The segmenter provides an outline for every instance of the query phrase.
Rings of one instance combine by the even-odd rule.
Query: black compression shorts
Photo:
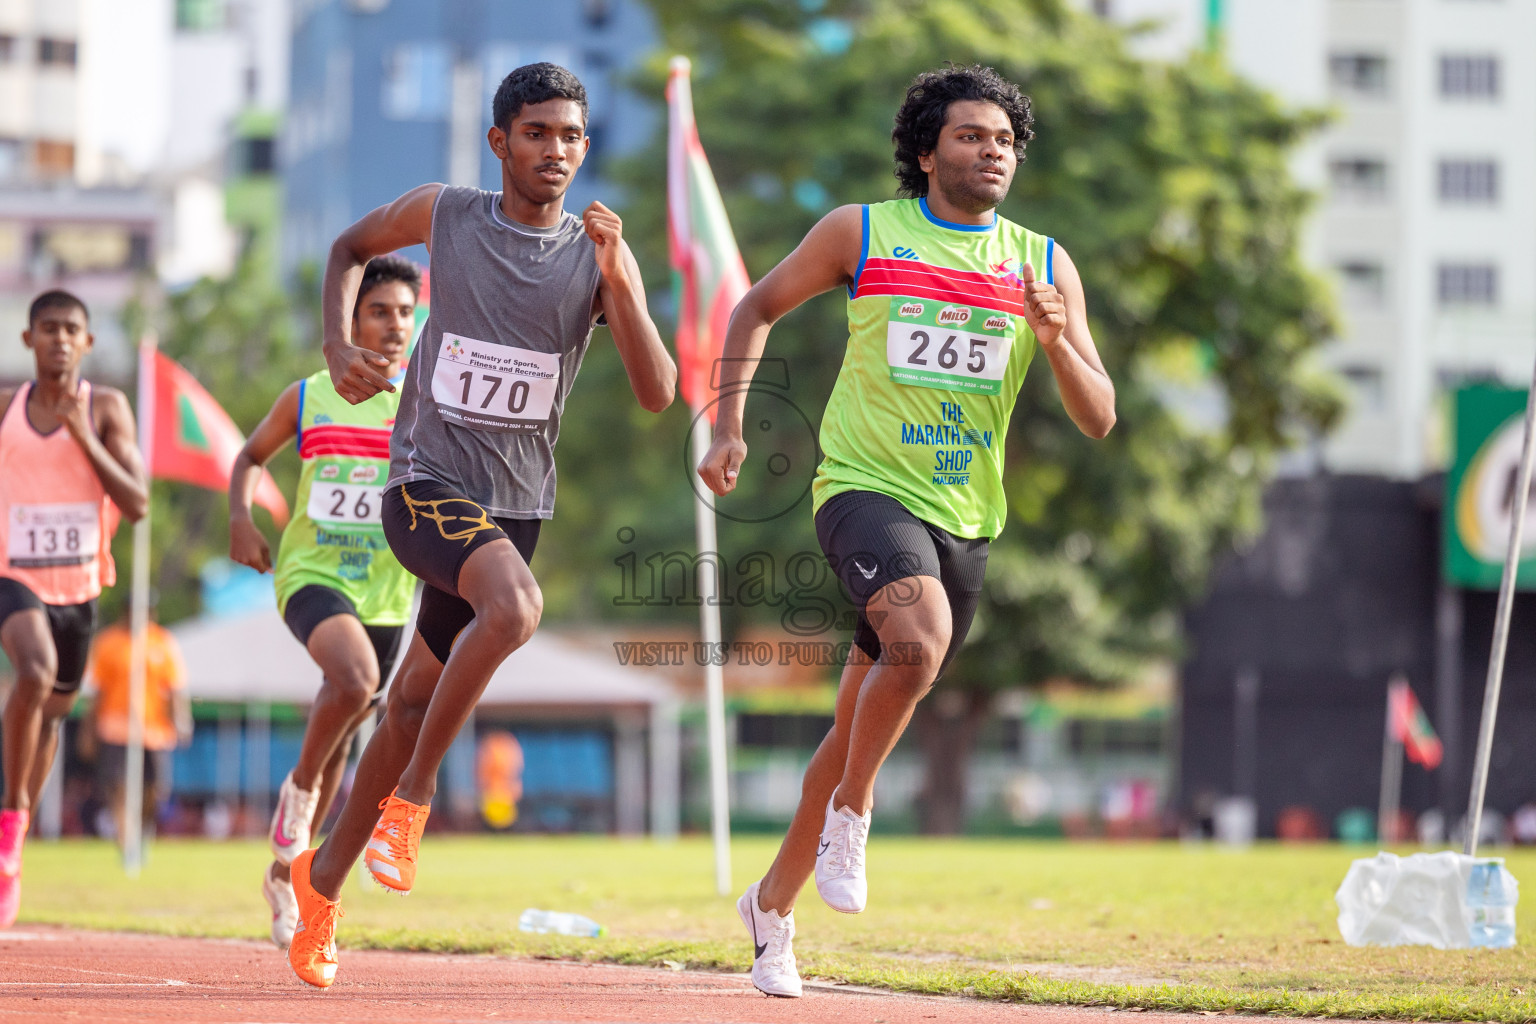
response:
[[[910,587],[917,587],[916,577],[930,577],[940,582],[951,608],[952,634],[936,678],[942,676],[967,636],[979,601],[989,548],[989,538],[965,539],[920,520],[895,499],[875,492],[853,491],[836,494],[825,502],[815,517],[816,536],[831,567],[849,593],[859,613],[853,641],[872,659],[879,659],[883,644],[865,611],[869,599],[889,584],[911,579]]]
[[[291,595],[284,609],[284,620],[296,638],[307,647],[310,636],[320,623],[338,614],[344,614],[359,618],[354,604],[347,596],[336,590],[319,584],[307,584]],[[399,651],[401,637],[405,628],[401,625],[376,625],[361,623],[375,652],[379,673],[379,691],[389,677]]]
[[[14,613],[32,609],[42,610],[45,614],[56,653],[57,665],[54,693],[71,694],[78,691],[85,672],[97,619],[97,599],[74,605],[46,605],[28,586],[13,578],[0,578],[0,625]]]
[[[446,663],[457,635],[475,618],[472,606],[458,594],[458,576],[466,560],[478,547],[497,539],[509,539],[526,563],[531,563],[542,523],[540,519],[493,518],[478,504],[438,481],[419,480],[386,488],[382,511],[384,532],[391,549],[402,566],[425,583],[415,628],[438,661]]]

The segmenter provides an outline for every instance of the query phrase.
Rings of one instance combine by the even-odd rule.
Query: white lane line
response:
[[[173,979],[165,979],[160,981],[144,982],[89,982],[67,981],[0,981],[0,988],[7,987],[31,988],[42,987],[52,988],[73,987],[102,987],[111,988],[134,987],[186,987],[190,983]]]
[[[178,987],[189,986],[188,982],[175,979],[159,978],[147,981],[106,982],[0,982],[0,985],[54,984],[63,985],[123,985],[145,987]],[[71,971],[86,974],[129,979],[143,979],[147,976],[142,974],[97,970],[62,964],[48,964],[46,969]],[[31,968],[41,966],[29,961],[0,960],[0,965],[11,967]]]

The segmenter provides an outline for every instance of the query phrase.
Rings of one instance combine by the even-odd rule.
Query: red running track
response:
[[[1031,1007],[964,999],[895,995],[816,984],[799,1000],[769,999],[756,991],[746,976],[482,956],[343,950],[339,981],[328,991],[311,990],[293,976],[282,953],[269,945],[248,941],[177,938],[23,926],[0,934],[0,1021],[116,1021],[337,1024],[403,1022],[430,1024],[471,1021],[574,1022],[794,1022],[798,1024],[1095,1024],[1106,1010],[1065,1007]],[[1145,1014],[1139,1024],[1177,1015]]]

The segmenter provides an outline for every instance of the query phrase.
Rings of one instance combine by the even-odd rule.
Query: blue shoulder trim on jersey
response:
[[[862,225],[862,238],[860,259],[852,285],[848,289],[850,299],[854,297],[868,255],[870,235],[870,219],[869,208],[867,204],[861,207]]]
[[[398,374],[388,379],[391,384],[399,385],[403,383],[406,377],[409,365],[408,362],[402,362],[400,370]],[[598,322],[604,322],[601,317]]]
[[[992,223],[985,225],[971,225],[948,222],[933,215],[926,201],[926,197],[919,197],[919,206],[922,213],[927,220],[937,226],[952,230],[967,232],[987,232],[995,229],[997,222],[997,215],[994,210]]]
[[[303,419],[307,382],[307,378],[299,381],[299,398],[296,422],[296,437],[295,441],[296,449],[302,450]]]
[[[1054,276],[1053,265],[1055,242],[1054,237],[1048,237],[1047,241],[1044,274],[1044,279],[1045,283],[1054,285]]]

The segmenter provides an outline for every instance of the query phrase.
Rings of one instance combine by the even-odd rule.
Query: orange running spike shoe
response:
[[[409,803],[393,793],[380,804],[381,815],[365,851],[364,863],[377,883],[400,894],[408,894],[414,884],[420,840],[430,811],[430,806]]]
[[[288,951],[289,963],[301,981],[322,989],[330,987],[334,980],[338,965],[335,937],[336,923],[344,914],[338,901],[329,900],[314,889],[310,880],[310,871],[316,849],[306,849],[296,857],[290,868],[292,884],[298,907],[298,920]]]

